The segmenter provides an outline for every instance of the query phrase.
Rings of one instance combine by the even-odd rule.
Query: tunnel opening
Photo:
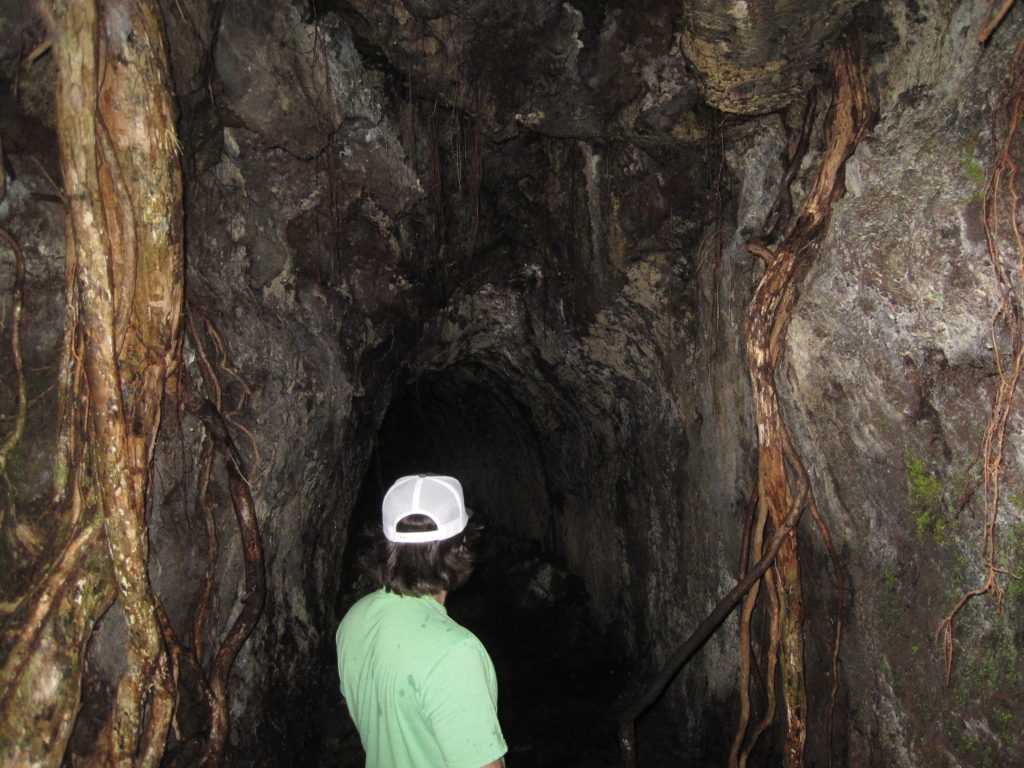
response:
[[[395,394],[376,436],[375,449],[351,518],[337,615],[377,586],[370,574],[381,499],[392,482],[402,475],[429,472],[451,474],[462,481],[473,520],[484,528],[477,545],[477,567],[467,584],[447,597],[448,614],[479,636],[495,663],[499,688],[499,714],[509,749],[508,763],[515,766],[584,765],[618,765],[616,706],[630,667],[620,624],[601,625],[594,617],[584,579],[568,567],[554,526],[549,524],[562,502],[558,481],[545,465],[545,437],[532,420],[530,405],[519,400],[508,381],[496,380],[495,373],[478,365],[464,364],[420,375]],[[344,760],[361,766],[361,752],[354,728],[348,723]]]

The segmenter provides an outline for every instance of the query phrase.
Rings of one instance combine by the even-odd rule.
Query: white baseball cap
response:
[[[465,506],[462,485],[454,477],[430,474],[421,474],[400,477],[385,494],[382,505],[382,518],[384,535],[388,540],[398,543],[421,543],[445,540],[463,532],[468,522],[468,515]],[[399,522],[408,515],[427,515],[436,525],[436,530],[409,532],[398,532],[397,527]]]

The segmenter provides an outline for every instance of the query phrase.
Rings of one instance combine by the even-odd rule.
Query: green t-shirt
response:
[[[341,690],[367,753],[366,768],[480,768],[502,757],[507,750],[497,717],[497,686],[493,663],[475,635],[448,617],[445,607],[433,598],[400,596],[380,590],[361,599],[344,616],[336,635]]]

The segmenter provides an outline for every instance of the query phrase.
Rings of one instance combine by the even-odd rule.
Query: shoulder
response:
[[[381,589],[360,599],[347,611],[339,626],[339,636],[361,634],[370,628],[380,631],[417,638],[421,642],[427,641],[433,644],[432,638],[436,638],[436,642],[443,644],[451,633],[451,628],[459,626],[448,618],[442,607],[431,603],[432,598],[397,595]]]
[[[355,627],[364,625],[368,622],[372,622],[378,620],[380,616],[388,612],[388,594],[382,590],[377,590],[359,599],[347,610],[342,618],[338,628],[338,635],[351,630]]]
[[[488,653],[479,639],[472,632],[453,621],[449,620],[452,628],[445,633],[440,643],[436,646],[430,666],[425,672],[427,677],[445,676],[458,670],[459,674],[474,674],[486,677],[493,676],[493,664]]]

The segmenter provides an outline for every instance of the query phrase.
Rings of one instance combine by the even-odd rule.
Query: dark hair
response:
[[[386,591],[405,596],[419,596],[436,594],[442,591],[451,591],[464,584],[473,570],[474,560],[472,546],[479,533],[479,527],[470,523],[460,534],[441,541],[421,543],[396,543],[381,537],[379,559],[383,584]],[[398,532],[415,532],[435,530],[437,525],[426,515],[409,515],[399,522],[397,528]]]

